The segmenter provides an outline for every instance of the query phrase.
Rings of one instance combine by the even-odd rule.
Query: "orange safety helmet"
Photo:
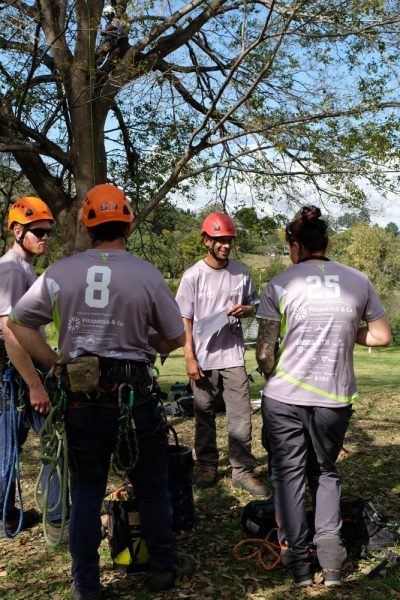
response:
[[[131,223],[134,219],[132,209],[123,191],[110,184],[99,184],[90,189],[87,193],[83,203],[81,218],[82,223],[89,228],[94,227],[100,224],[113,221]]]
[[[45,220],[54,221],[54,218],[49,208],[44,201],[37,197],[29,196],[21,198],[14,203],[10,209],[8,219],[8,231],[12,230],[15,222],[25,225],[36,221]]]
[[[237,235],[234,223],[232,219],[227,214],[223,213],[210,213],[204,220],[201,229],[201,235],[207,234],[210,238],[227,237],[236,237]]]

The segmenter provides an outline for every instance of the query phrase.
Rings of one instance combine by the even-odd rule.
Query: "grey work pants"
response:
[[[251,452],[251,411],[249,385],[246,371],[244,367],[232,367],[234,368],[204,371],[204,377],[199,380],[191,382],[194,399],[195,429],[195,448],[197,460],[200,466],[217,468],[219,456],[216,439],[216,432],[215,413],[213,404],[221,389],[226,407],[226,411],[228,426],[228,437],[229,459],[232,470],[232,478],[239,478],[245,473],[252,472],[255,464],[255,459]]]
[[[282,562],[287,566],[294,567],[296,563],[307,562],[309,558],[310,540],[305,508],[305,484],[308,479],[315,514],[315,531],[314,542],[321,567],[327,569],[340,569],[346,558],[346,552],[340,538],[341,521],[340,504],[341,487],[335,463],[341,449],[352,411],[351,406],[340,408],[310,407],[288,404],[263,396],[262,403],[263,429],[269,458],[270,474],[277,520],[279,527],[279,541],[285,548],[282,552]]]

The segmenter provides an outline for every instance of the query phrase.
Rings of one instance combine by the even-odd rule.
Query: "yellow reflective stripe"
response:
[[[277,374],[297,387],[310,391],[316,394],[335,401],[340,402],[352,403],[358,400],[358,392],[350,396],[338,396],[320,389],[298,380],[284,371],[281,367],[276,373]]]
[[[52,316],[55,327],[58,335],[59,335],[60,331],[61,318],[60,315],[58,307],[58,298],[59,294],[57,291],[54,296],[53,303]]]
[[[14,322],[19,325],[21,325],[21,322],[19,318],[12,312],[9,314],[9,318]]]

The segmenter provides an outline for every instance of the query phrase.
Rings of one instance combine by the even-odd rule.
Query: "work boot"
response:
[[[265,485],[261,483],[261,481],[252,473],[245,473],[232,479],[232,487],[242,489],[255,496],[267,496],[268,491]]]
[[[73,583],[70,590],[71,594],[71,599],[74,600],[100,600],[102,592],[100,588],[97,592],[91,592],[86,594],[82,594],[82,593],[78,591]]]
[[[52,546],[59,545],[68,545],[68,519],[65,525],[64,530],[61,538],[60,539],[61,527],[61,521],[50,521],[46,523],[46,530],[49,544]]]
[[[186,576],[189,577],[194,574],[196,567],[195,561],[192,556],[185,554],[181,554],[176,557],[176,561],[172,569],[167,571],[150,570],[148,578],[148,586],[152,592],[160,592],[168,590],[174,587],[179,583],[182,578]]]
[[[324,586],[329,587],[338,587],[342,585],[341,578],[341,570],[337,569],[338,570],[330,569],[323,569]]]
[[[214,467],[199,467],[196,477],[195,483],[199,488],[203,489],[208,488],[214,486],[217,480],[217,469]]]
[[[40,522],[40,514],[34,509],[30,509],[24,512],[24,514],[21,532],[22,531],[32,528]],[[7,517],[6,524],[8,534],[13,534],[17,528],[19,523],[20,514],[18,510],[14,508],[8,512]],[[5,534],[3,521],[0,518],[0,539],[7,539],[7,536]]]
[[[310,563],[300,563],[295,565],[292,569],[292,573],[294,581],[296,587],[303,587],[308,586],[313,584],[313,579],[311,567]]]

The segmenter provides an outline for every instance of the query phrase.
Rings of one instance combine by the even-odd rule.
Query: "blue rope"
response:
[[[5,419],[4,432],[4,450],[2,458],[1,474],[3,478],[7,479],[7,483],[2,514],[3,527],[4,535],[9,538],[14,538],[21,531],[23,523],[23,506],[20,476],[19,453],[19,434],[23,413],[21,409],[17,406],[17,391],[18,387],[15,380],[15,376],[16,370],[12,367],[8,367],[3,375],[2,400]],[[19,508],[19,519],[17,527],[14,532],[9,532],[7,526],[7,508],[10,495],[15,481],[17,485],[17,492]],[[9,411],[7,408],[8,398],[9,400]]]

